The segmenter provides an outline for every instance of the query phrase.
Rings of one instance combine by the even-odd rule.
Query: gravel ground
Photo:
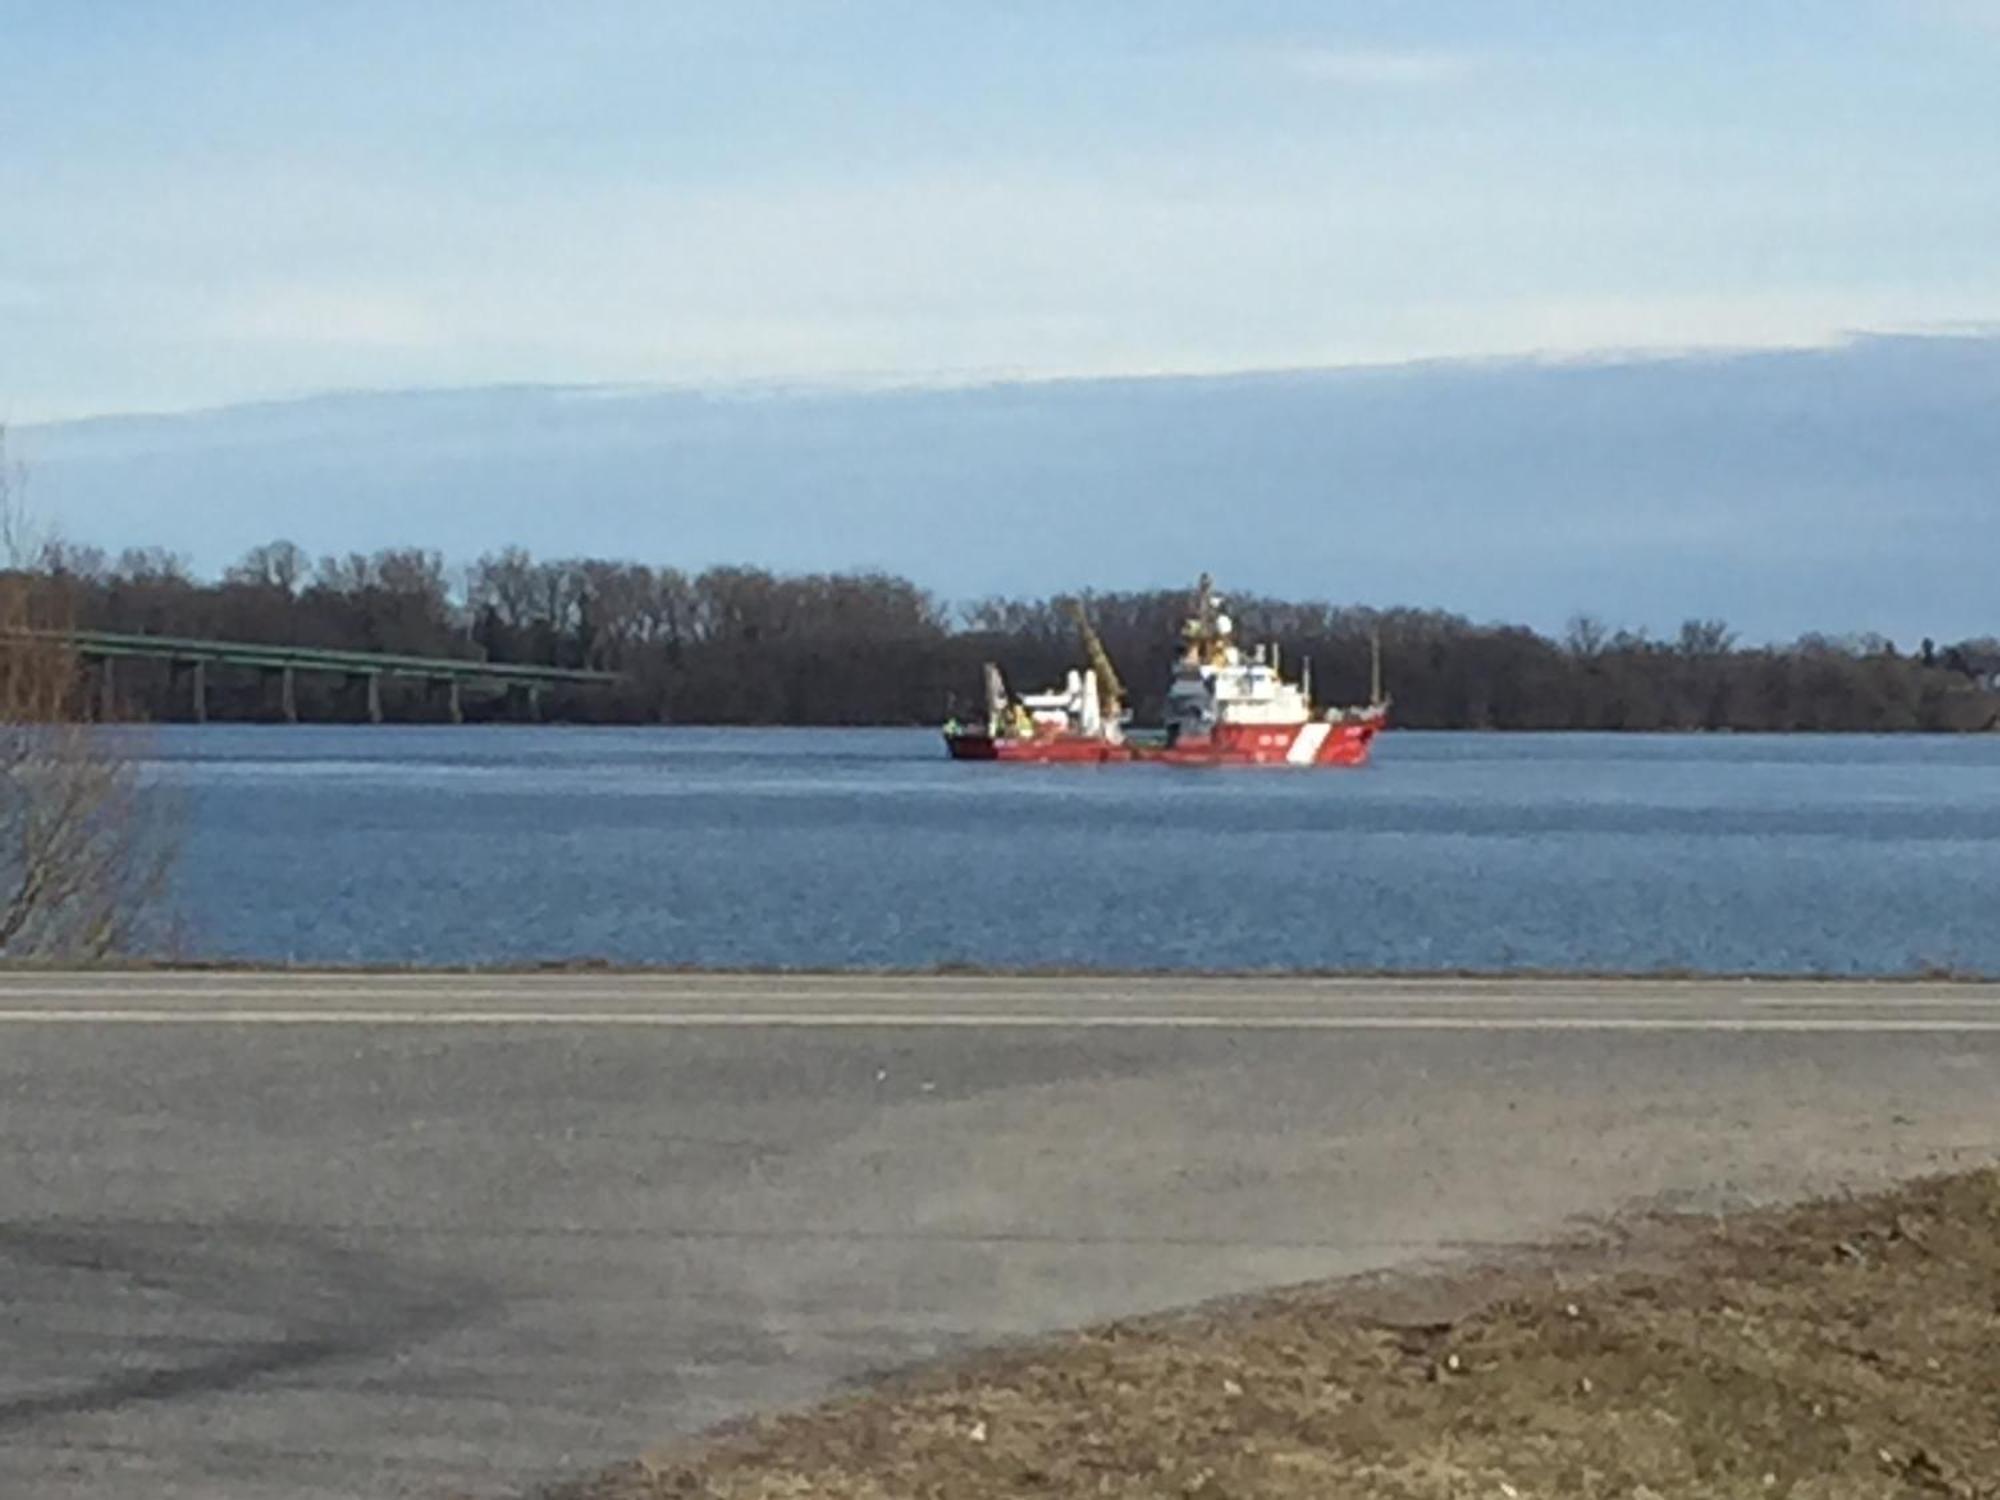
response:
[[[800,1413],[766,1417],[548,1493],[548,1500],[779,1500],[966,1500],[980,1496],[1381,1497],[1385,1500],[1544,1496],[1713,1497],[1996,1497],[2000,1482],[2000,1172],[1985,1170],[1924,1181],[1890,1193],[1720,1219],[1659,1219],[1520,1262],[1447,1277],[1367,1281],[1291,1291],[1088,1332],[914,1374]]]

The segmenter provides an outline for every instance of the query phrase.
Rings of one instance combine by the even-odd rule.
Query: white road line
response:
[[[472,1011],[152,1009],[143,1008],[33,1009],[0,1009],[0,1025],[48,1026],[377,1027],[413,1028],[848,1029],[1242,1030],[1263,1031],[1495,1031],[2000,1034],[2000,1018],[1588,1016],[1572,1015],[1473,1016],[1356,1016],[1173,1014],[1016,1014],[861,1012],[751,1012],[737,1013]]]

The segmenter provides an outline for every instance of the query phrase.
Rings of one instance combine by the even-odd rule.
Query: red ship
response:
[[[1187,765],[1359,766],[1367,761],[1374,739],[1387,725],[1389,703],[1381,689],[1379,650],[1375,656],[1372,699],[1367,705],[1317,710],[1312,703],[1309,670],[1303,682],[1287,682],[1281,674],[1275,648],[1258,647],[1247,654],[1235,643],[1233,624],[1204,574],[1182,634],[1167,698],[1164,726],[1150,731],[1127,727],[1123,688],[1100,641],[1080,606],[1072,605],[1091,665],[1070,672],[1065,687],[1040,693],[1011,695],[997,666],[986,666],[987,715],[984,725],[947,724],[944,739],[953,759],[1088,764],[1147,762]]]

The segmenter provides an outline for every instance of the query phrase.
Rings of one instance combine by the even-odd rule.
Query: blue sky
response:
[[[0,0],[0,421],[185,408],[330,390],[499,383],[909,380],[1227,370],[1508,354],[1823,344],[1850,331],[1960,329],[2000,320],[2000,0],[1682,0],[1671,6],[1546,3],[1183,3],[1179,0],[851,3],[453,3],[224,4],[194,0]]]

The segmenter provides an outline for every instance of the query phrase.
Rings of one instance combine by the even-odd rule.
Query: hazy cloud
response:
[[[1957,24],[2000,36],[2000,0],[1917,0],[1920,9],[1927,13]]]
[[[277,8],[239,24],[230,8],[158,0],[208,28],[90,26],[53,7],[0,49],[0,408],[19,418],[143,406],[151,410],[334,388],[533,381],[684,382],[1199,371],[1587,349],[1819,344],[1845,330],[1985,320],[2000,312],[2000,203],[1991,192],[2000,122],[1989,52],[1944,18],[2000,22],[2000,0],[1839,0],[1850,24],[1775,64],[1764,27],[1721,23],[1717,6],[1671,21],[1482,0],[1381,8],[1380,29],[1328,32],[1323,4],[1277,0],[1250,9],[1168,6],[1140,33],[1096,7],[1007,8],[1007,23],[862,4],[863,22],[800,25],[796,6],[717,0],[664,8],[598,0],[492,21],[474,0],[410,7],[374,0],[381,27]]]
[[[1317,46],[1300,46],[1271,50],[1264,55],[1270,63],[1295,77],[1332,85],[1366,88],[1403,88],[1440,86],[1460,82],[1479,70],[1483,60],[1472,55],[1453,52]]]
[[[1983,548],[1939,542],[1993,534],[2000,449],[2000,340],[1861,339],[1820,351],[1676,360],[1437,364],[1377,374],[1299,372],[1233,379],[1086,382],[868,394],[762,390],[754,400],[625,391],[617,401],[528,387],[345,397],[168,422],[118,421],[16,431],[16,452],[34,468],[38,509],[79,543],[160,542],[214,570],[273,533],[273,504],[283,505],[285,533],[314,553],[420,541],[468,557],[504,538],[545,554],[667,557],[686,567],[749,558],[777,568],[876,566],[909,573],[950,595],[1160,585],[1201,561],[1187,550],[1226,492],[1242,534],[1267,540],[1229,563],[1239,589],[1399,603],[1428,602],[1555,629],[1576,609],[1668,629],[1686,614],[1725,616],[1754,640],[1838,622],[1902,637],[1968,635],[1992,628],[1990,569]],[[1596,308],[1548,308],[1548,322],[1603,326]],[[1679,319],[1731,318],[1749,309],[1678,308]]]
[[[252,290],[230,301],[218,311],[212,326],[222,338],[278,343],[410,350],[437,346],[448,337],[424,297],[388,297],[377,292],[318,285],[278,284]]]

